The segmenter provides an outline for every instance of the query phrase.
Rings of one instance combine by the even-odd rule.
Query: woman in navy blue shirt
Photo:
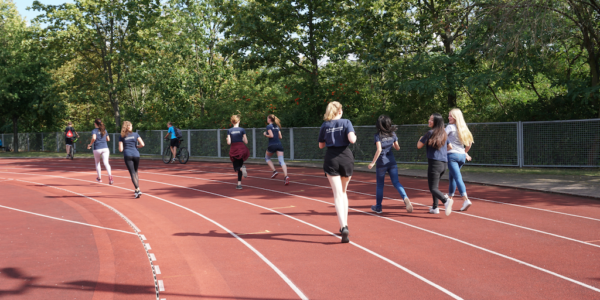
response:
[[[342,106],[339,102],[335,101],[328,104],[324,117],[324,121],[321,127],[318,140],[320,149],[327,147],[323,168],[333,190],[334,200],[342,237],[341,243],[349,243],[348,216],[348,206],[347,187],[349,183],[353,172],[354,164],[354,155],[348,147],[349,143],[355,143],[357,139],[352,123],[346,119],[341,119],[343,113]]]
[[[371,210],[377,213],[382,213],[382,205],[384,185],[385,178],[385,174],[388,173],[393,184],[404,201],[408,213],[412,212],[413,208],[407,195],[403,187],[398,180],[398,173],[397,164],[392,151],[392,147],[396,150],[400,149],[395,131],[397,130],[397,126],[393,125],[390,118],[385,115],[381,115],[376,122],[377,132],[374,137],[375,143],[377,150],[372,162],[368,166],[369,170],[376,164],[376,176],[377,180],[376,199],[376,205],[372,206]]]
[[[242,189],[241,183],[242,177],[247,177],[247,173],[246,168],[243,164],[245,160],[247,160],[249,156],[249,151],[246,145],[248,142],[246,134],[245,129],[240,127],[239,126],[241,119],[240,115],[233,115],[230,119],[233,127],[228,130],[227,137],[227,144],[231,146],[230,149],[230,159],[233,164],[234,171],[238,173],[238,183],[235,189]]]
[[[265,159],[267,163],[273,172],[271,178],[275,178],[278,174],[271,160],[272,154],[277,153],[279,163],[283,170],[284,174],[284,184],[289,186],[289,179],[287,171],[287,167],[284,161],[284,149],[282,144],[280,140],[282,139],[281,128],[280,120],[274,114],[270,114],[267,118],[267,123],[269,124],[266,128],[267,131],[262,134],[269,138],[269,142],[267,150],[266,149]]]
[[[429,117],[428,126],[432,129],[419,139],[417,146],[419,150],[425,146],[428,160],[428,173],[427,171],[429,189],[433,197],[433,205],[429,212],[433,214],[439,214],[438,200],[445,204],[445,212],[446,216],[450,215],[452,210],[453,200],[439,190],[439,182],[447,167],[447,159],[448,141],[446,132],[444,128],[444,124],[443,117],[438,113],[434,113]]]
[[[139,198],[142,194],[142,193],[139,187],[138,166],[139,166],[140,156],[138,149],[144,147],[145,145],[141,137],[135,132],[133,132],[132,123],[128,121],[124,121],[122,126],[121,133],[119,140],[119,151],[123,153],[126,166],[130,174],[133,183],[135,188],[135,198]]]
[[[108,148],[107,142],[110,142],[110,138],[106,131],[105,126],[100,118],[94,120],[95,129],[92,132],[92,138],[90,142],[87,147],[88,150],[93,148],[93,152],[97,174],[97,181],[102,183],[101,176],[101,168],[100,161],[102,161],[106,169],[109,176],[109,184],[112,185],[114,181],[111,172],[111,168],[109,162],[109,158],[110,152]]]

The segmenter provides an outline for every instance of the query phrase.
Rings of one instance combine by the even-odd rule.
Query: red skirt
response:
[[[237,159],[237,160],[241,159],[241,160],[245,161],[248,159],[249,155],[249,151],[245,144],[242,142],[236,142],[231,144],[230,151],[229,155],[232,162]]]

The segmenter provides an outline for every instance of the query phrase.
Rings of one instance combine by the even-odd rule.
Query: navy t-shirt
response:
[[[119,138],[119,142],[123,142],[123,155],[125,156],[138,157],[140,156],[139,152],[137,148],[137,140],[139,136],[136,132],[132,132],[124,138],[122,137]]]
[[[273,138],[269,138],[269,145],[276,145],[280,144],[279,133],[280,130],[278,126],[273,124],[269,124],[266,128],[268,134],[268,130],[271,130],[273,135]]]
[[[436,149],[428,144],[428,141],[431,136],[433,132],[433,130],[429,130],[421,139],[420,141],[426,145],[426,148],[427,158],[439,161],[447,162],[447,146],[449,143],[448,139],[446,139],[446,144],[439,149]]]
[[[398,139],[395,133],[391,133],[394,134],[390,137],[380,138],[379,134],[375,134],[374,139],[375,143],[380,142],[381,144],[382,150],[379,157],[376,162],[376,167],[383,167],[397,164],[396,163],[395,158],[393,154],[392,149],[393,145]]]
[[[98,150],[108,148],[107,143],[107,137],[108,133],[106,133],[103,137],[102,134],[98,128],[96,128],[92,131],[92,135],[96,134],[96,140],[94,141],[93,148],[94,150]]]
[[[228,135],[230,136],[231,142],[232,144],[238,142],[243,142],[243,135],[246,134],[245,129],[240,127],[233,127],[228,129]]]
[[[349,145],[348,134],[355,131],[350,121],[346,119],[337,119],[323,122],[319,132],[318,142],[325,142],[327,147],[344,147]]]

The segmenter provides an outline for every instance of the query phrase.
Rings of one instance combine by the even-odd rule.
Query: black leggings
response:
[[[243,176],[241,169],[243,167],[244,161],[241,159],[234,159],[233,164],[234,171],[238,172],[238,181],[240,181],[241,183],[242,178],[242,174]]]
[[[436,209],[438,206],[438,199],[444,203],[446,202],[444,195],[439,189],[439,182],[442,176],[445,172],[447,164],[446,162],[430,159],[428,161],[428,171],[427,173],[429,189],[433,197],[433,209]]]
[[[138,168],[139,164],[140,157],[126,156],[124,156],[124,160],[131,177],[134,186],[137,191],[139,188]]]

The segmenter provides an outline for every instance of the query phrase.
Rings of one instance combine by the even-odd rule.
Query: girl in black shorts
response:
[[[269,138],[269,142],[267,150],[265,155],[265,159],[267,163],[273,172],[271,178],[275,178],[278,174],[271,160],[272,154],[277,153],[279,163],[283,170],[284,174],[284,184],[289,186],[289,178],[287,172],[287,167],[284,161],[284,149],[280,141],[282,138],[280,121],[275,115],[271,114],[267,117],[268,126],[266,127],[267,131],[262,134]]]
[[[247,177],[246,167],[243,165],[245,160],[247,160],[249,156],[249,151],[246,145],[248,142],[246,134],[245,129],[238,127],[241,119],[239,115],[233,115],[230,119],[233,126],[232,128],[229,128],[227,136],[227,144],[230,145],[230,159],[233,164],[234,171],[238,173],[238,183],[235,189],[242,189],[241,183],[242,177]]]
[[[318,140],[320,149],[327,147],[323,168],[333,190],[335,206],[340,226],[340,232],[342,236],[341,243],[349,243],[349,232],[347,220],[348,218],[348,199],[346,191],[353,172],[354,162],[354,155],[348,147],[349,143],[355,143],[357,139],[352,123],[346,119],[341,119],[343,113],[342,106],[339,102],[335,101],[328,104],[324,117],[324,121],[321,127]]]

